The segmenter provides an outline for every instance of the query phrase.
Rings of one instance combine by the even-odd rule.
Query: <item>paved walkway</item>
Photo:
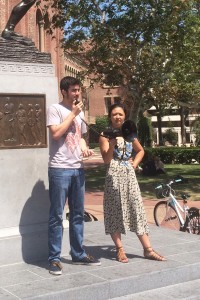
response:
[[[150,224],[150,236],[153,247],[159,252],[166,256],[167,260],[166,262],[153,261],[144,259],[141,245],[137,237],[132,233],[128,233],[127,236],[123,236],[123,244],[129,260],[127,264],[120,263],[116,261],[112,242],[109,236],[105,236],[103,222],[85,222],[85,235],[84,244],[87,252],[96,257],[101,259],[101,266],[92,267],[86,266],[72,265],[69,251],[68,228],[64,232],[63,253],[62,257],[63,271],[63,275],[57,277],[49,274],[47,261],[35,263],[18,263],[5,265],[0,267],[0,299],[5,300],[17,300],[22,299],[31,300],[36,299],[41,300],[104,300],[116,298],[120,300],[147,299],[161,300],[184,299],[199,300],[200,268],[200,241],[199,236],[165,229]]]
[[[125,250],[129,259],[129,263],[125,264],[117,262],[115,258],[115,253],[110,236],[104,235],[104,226],[102,221],[85,223],[85,233],[84,244],[87,252],[101,260],[101,266],[95,267],[72,265],[69,253],[69,238],[68,229],[65,229],[64,234],[62,259],[63,269],[63,275],[57,277],[49,274],[47,261],[32,263],[26,263],[22,262],[13,264],[8,264],[0,267],[0,300],[31,300],[36,299],[41,300],[106,300],[110,299],[117,300],[147,300],[145,299],[164,300],[180,299],[189,300],[199,300],[200,270],[200,236],[167,229],[160,228],[150,223],[150,237],[153,247],[167,258],[166,262],[153,261],[144,259],[141,245],[135,234],[128,232],[127,236],[123,236],[123,242]],[[96,215],[99,219],[103,219],[102,208],[102,193],[92,193],[86,192],[86,208]],[[151,216],[155,201],[145,199],[144,202],[147,213],[148,219],[153,224]],[[97,156],[85,162],[86,167],[101,163]]]

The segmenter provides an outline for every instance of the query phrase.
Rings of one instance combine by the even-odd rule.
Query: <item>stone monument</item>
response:
[[[58,83],[55,74],[54,66],[51,62],[50,54],[42,53],[37,49],[32,41],[26,37],[21,36],[14,32],[15,25],[17,24],[32,5],[37,1],[34,0],[24,0],[14,7],[6,26],[0,38],[0,200],[1,205],[0,214],[0,265],[9,264],[24,261],[29,262],[47,258],[47,226],[49,205],[48,192],[48,179],[47,175],[48,163],[48,140],[46,126],[46,109],[49,105],[58,101]]]

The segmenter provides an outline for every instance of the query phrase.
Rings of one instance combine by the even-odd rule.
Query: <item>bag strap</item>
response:
[[[98,219],[92,214],[86,211],[84,211],[84,215],[85,215],[92,221],[93,220],[94,221],[98,221]],[[66,214],[66,219],[69,220],[69,210]]]
[[[98,219],[92,214],[86,211],[84,211],[84,213],[86,216],[92,220],[93,218],[94,221],[98,221]]]

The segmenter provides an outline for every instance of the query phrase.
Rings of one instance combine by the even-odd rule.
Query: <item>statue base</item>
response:
[[[2,37],[0,37],[0,61],[8,61],[17,62],[30,63],[34,63],[51,64],[51,55],[48,53],[44,53],[39,51],[35,46],[35,45],[31,39],[21,36],[16,36],[11,39],[6,39]]]
[[[47,229],[49,209],[48,178],[48,150],[47,145],[42,148],[14,149],[0,149],[0,160],[1,164],[0,171],[0,192],[1,198],[0,221],[0,252],[1,254],[0,265],[6,265],[24,261],[29,262],[44,259],[48,257],[47,235]],[[9,95],[45,95],[45,109],[53,103],[59,102],[58,91],[58,84],[54,69],[54,65],[50,64],[26,63],[10,61],[5,61],[5,57],[6,53],[4,53],[4,60],[0,62],[0,94],[6,94],[10,102]],[[9,121],[7,111],[5,106],[0,100],[0,113],[1,111],[0,126],[2,120]],[[46,128],[46,124],[43,124],[46,132],[48,142],[48,132]],[[17,52],[15,48],[13,46],[13,52]],[[15,125],[14,132],[18,129]],[[15,105],[14,99],[12,104]],[[8,40],[4,43],[8,44]],[[13,118],[17,118],[16,114]]]

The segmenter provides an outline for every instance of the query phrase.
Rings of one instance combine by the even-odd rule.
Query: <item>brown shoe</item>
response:
[[[49,269],[49,273],[53,275],[62,275],[62,266],[60,262],[61,261],[52,261],[50,264]]]
[[[127,263],[128,261],[128,259],[124,251],[123,247],[118,247],[117,249],[116,247],[117,254],[116,252],[116,257],[117,261],[121,262],[122,263]]]
[[[156,252],[151,248],[153,247],[147,247],[149,248],[144,248],[144,257],[147,259],[159,261],[166,261],[167,259]]]

